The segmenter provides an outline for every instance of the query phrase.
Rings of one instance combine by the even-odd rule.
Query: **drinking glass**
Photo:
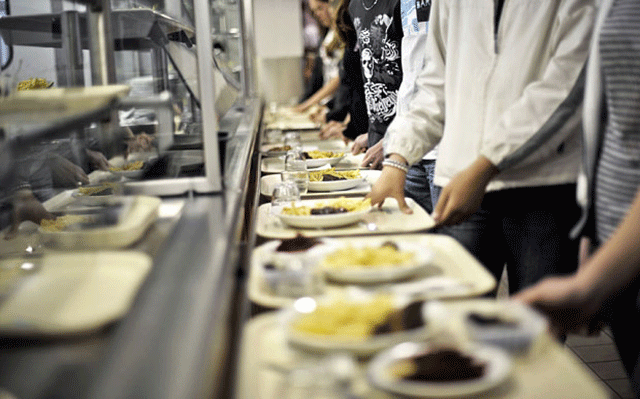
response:
[[[284,206],[291,206],[291,202],[296,202],[300,200],[300,193],[297,185],[292,181],[282,181],[275,185],[272,193],[271,208],[271,212],[274,214],[279,214]]]
[[[266,131],[266,136],[265,138],[267,143],[272,144],[279,143],[282,138],[282,130],[278,129],[270,129]]]
[[[289,131],[291,132],[287,132],[284,136],[284,145],[285,147],[289,146],[290,150],[293,151],[301,151],[302,149],[300,133],[296,131]]]
[[[281,174],[282,181],[292,181],[297,185],[299,192],[302,195],[307,193],[309,184],[309,174],[307,169],[306,162],[303,158],[301,152],[292,150],[287,152],[284,165],[284,170]]]

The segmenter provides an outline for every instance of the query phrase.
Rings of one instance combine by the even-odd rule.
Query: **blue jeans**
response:
[[[430,214],[435,207],[439,196],[440,188],[433,184],[435,164],[435,160],[423,160],[418,163],[411,166],[406,176],[405,189],[405,196],[413,199],[423,208]]]
[[[576,270],[578,263],[578,240],[571,240],[568,233],[578,220],[580,212],[575,200],[575,185],[566,185],[511,189],[486,193],[479,210],[466,220],[458,224],[439,228],[436,232],[452,236],[477,258],[499,282],[505,263],[507,267],[510,293],[514,293],[535,283],[546,275],[571,273]]]

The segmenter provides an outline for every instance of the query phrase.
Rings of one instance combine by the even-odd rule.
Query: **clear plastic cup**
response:
[[[265,138],[267,143],[272,144],[278,143],[281,142],[282,138],[282,130],[276,129],[270,129],[266,131]]]
[[[287,181],[283,181],[275,185],[272,193],[271,206],[271,212],[275,214],[279,214],[284,206],[291,206],[291,203],[294,203],[300,200],[300,192],[297,185],[294,181],[288,180]]]
[[[293,151],[302,151],[301,137],[299,132],[295,131],[291,131],[284,134],[284,146],[287,147],[287,146]]]
[[[300,151],[288,151],[285,158],[284,170],[281,174],[282,182],[290,181],[294,182],[297,186],[300,194],[303,195],[307,193],[309,184],[309,175],[305,160],[304,160]]]

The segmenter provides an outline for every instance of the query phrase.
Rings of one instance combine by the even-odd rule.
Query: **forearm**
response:
[[[640,194],[640,190],[636,195],[635,199],[625,217],[608,241],[603,244],[580,269],[577,276],[578,280],[594,300],[602,301],[622,289],[640,274],[640,248],[637,244],[637,239],[640,235]]]
[[[339,85],[339,77],[334,77],[309,98],[302,104],[309,106],[317,104],[321,102],[325,98],[335,93]]]

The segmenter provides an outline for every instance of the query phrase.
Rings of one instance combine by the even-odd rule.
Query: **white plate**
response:
[[[512,362],[510,357],[506,352],[499,348],[488,346],[475,346],[465,349],[457,350],[486,364],[483,375],[479,378],[465,381],[439,382],[429,382],[405,381],[393,375],[391,371],[393,366],[399,362],[423,354],[432,349],[428,343],[404,342],[380,353],[370,362],[367,371],[367,378],[372,385],[380,389],[391,393],[413,397],[444,398],[458,398],[480,393],[493,388],[504,382],[510,374],[512,369]]]
[[[324,158],[306,159],[306,164],[308,168],[320,167],[321,166],[328,164],[332,166],[333,166],[342,160],[346,155],[344,153],[342,156],[336,157]]]
[[[350,212],[324,215],[285,215],[281,213],[277,213],[277,215],[283,223],[292,227],[305,228],[325,228],[345,226],[353,224],[360,220],[370,211],[371,207],[360,211],[354,211]],[[308,200],[296,203],[296,206],[306,205],[312,207],[318,202],[330,203],[332,200]]]
[[[469,302],[462,314],[471,338],[488,345],[498,346],[512,353],[522,353],[530,349],[534,341],[548,329],[548,321],[537,311],[519,302],[504,300],[499,301],[478,299]],[[472,314],[486,317],[502,319],[512,323],[509,325],[482,324],[468,318]]]
[[[110,170],[109,172],[113,174],[113,175],[134,179],[140,178],[144,173],[144,169],[140,168],[142,169],[135,170],[123,171],[114,171]]]
[[[335,242],[331,245],[327,245],[324,252],[325,257],[339,249],[347,247],[363,248],[372,247],[378,247],[386,241],[392,241],[398,246],[400,251],[407,251],[413,253],[414,257],[412,261],[405,265],[388,265],[376,267],[347,266],[343,269],[338,269],[327,267],[324,268],[325,275],[332,280],[345,283],[364,284],[372,284],[390,282],[408,278],[414,275],[431,263],[433,258],[433,254],[429,249],[422,246],[417,243],[408,243],[397,240],[391,240],[387,238],[375,239],[372,238],[369,242],[351,243],[339,243]]]
[[[352,339],[326,338],[319,336],[315,336],[298,332],[292,328],[293,323],[306,314],[295,311],[296,305],[294,302],[293,308],[288,309],[287,321],[285,325],[285,331],[288,343],[309,352],[317,353],[340,352],[349,352],[359,356],[367,356],[402,342],[414,340],[422,340],[428,338],[433,330],[427,325],[415,329],[404,331],[374,335],[368,338],[358,339]],[[397,309],[408,304],[406,301],[398,300]],[[298,301],[307,301],[312,298],[302,298]],[[332,300],[320,299],[321,302],[329,302]]]
[[[340,180],[328,181],[319,181],[309,182],[308,190],[312,191],[321,192],[325,192],[347,190],[358,186],[367,180],[363,177],[353,179]]]
[[[375,170],[361,170],[360,172],[364,179],[358,185],[346,190],[328,191],[316,191],[308,190],[307,193],[300,195],[304,198],[334,196],[343,195],[364,195],[370,192],[372,184],[376,182],[380,175],[381,171]],[[260,193],[267,197],[271,197],[275,185],[281,182],[281,174],[266,174],[261,177],[260,184]]]

